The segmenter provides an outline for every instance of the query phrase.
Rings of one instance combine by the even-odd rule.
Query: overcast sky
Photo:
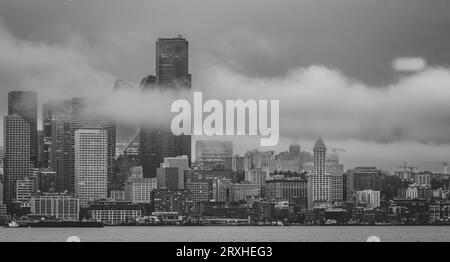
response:
[[[171,37],[180,34],[190,41],[190,70],[193,76],[193,89],[211,90],[212,95],[226,90],[250,97],[263,87],[265,97],[279,97],[281,109],[282,140],[277,150],[281,150],[293,141],[297,141],[309,151],[316,136],[321,134],[329,147],[343,147],[349,150],[341,156],[347,168],[357,165],[376,165],[390,170],[406,161],[423,168],[441,168],[427,165],[423,161],[450,161],[450,33],[450,0],[210,0],[70,0],[0,0],[0,115],[7,112],[6,92],[16,89],[38,90],[41,102],[47,100],[49,96],[79,95],[88,92],[101,92],[118,78],[138,83],[142,77],[155,72],[155,42],[158,37]]]

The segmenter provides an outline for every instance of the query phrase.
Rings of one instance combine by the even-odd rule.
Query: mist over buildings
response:
[[[364,57],[365,72],[357,75],[358,69],[351,70],[345,59],[341,60],[334,58],[329,63],[322,57],[315,60],[307,57],[319,51],[303,52],[304,59],[286,57],[297,52],[302,42],[297,42],[296,36],[269,35],[274,29],[265,32],[248,23],[243,26],[233,25],[227,20],[229,27],[211,41],[217,45],[216,50],[204,43],[207,34],[186,30],[186,38],[190,41],[193,82],[192,91],[202,91],[205,99],[280,99],[280,129],[281,141],[276,150],[285,150],[289,142],[298,141],[305,150],[310,150],[313,141],[321,134],[327,144],[347,148],[348,152],[343,156],[344,164],[352,166],[356,163],[374,164],[384,168],[394,167],[409,159],[419,162],[423,160],[449,160],[450,153],[450,69],[447,62],[436,60],[434,56],[419,52],[420,48],[406,48],[412,52],[396,52],[387,49],[390,55],[388,62],[382,63],[369,53],[356,50],[355,57]],[[138,27],[135,31],[122,29],[116,31],[102,27],[103,22],[94,23],[92,13],[87,17],[97,30],[107,32],[96,39],[95,34],[81,26],[75,29],[63,27],[43,32],[47,38],[26,35],[23,28],[15,29],[12,19],[2,14],[4,22],[0,22],[0,114],[7,114],[7,92],[13,90],[37,90],[40,105],[49,101],[79,97],[102,98],[88,108],[88,113],[96,113],[128,125],[161,123],[171,118],[170,105],[175,99],[190,97],[189,93],[177,91],[141,91],[137,83],[153,71],[154,43],[159,32],[152,31],[148,36],[142,36],[143,27]],[[236,152],[258,147],[258,138],[233,138]],[[113,89],[116,79],[123,79],[135,84],[128,88]],[[377,81],[363,77],[369,74],[387,76],[388,81]],[[184,33],[182,25],[172,25],[170,32]],[[339,50],[331,50],[324,45],[321,52],[339,54]],[[9,3],[10,10],[23,11]],[[311,39],[307,37],[301,40],[306,46]],[[157,3],[157,7],[164,11],[164,3]],[[445,46],[448,41],[445,37],[439,45]],[[450,53],[442,49],[444,59]],[[288,22],[278,19],[280,26]],[[120,4],[114,3],[111,8],[117,8]],[[286,65],[278,65],[284,58]],[[142,17],[131,20],[141,22]],[[64,6],[57,4],[64,13]],[[197,30],[203,30],[202,26],[196,26]],[[265,73],[271,69],[277,73]],[[345,26],[349,31],[354,27]],[[359,7],[365,13],[365,7]],[[324,38],[332,37],[325,34]]]

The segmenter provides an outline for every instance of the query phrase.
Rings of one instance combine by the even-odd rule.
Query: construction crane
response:
[[[435,164],[439,164],[443,166],[443,171],[444,173],[442,174],[447,175],[448,173],[448,169],[447,171],[448,163],[447,161],[425,161],[423,162]]]

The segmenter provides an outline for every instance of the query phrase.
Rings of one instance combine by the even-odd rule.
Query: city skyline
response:
[[[269,98],[281,96],[281,139],[276,151],[281,151],[295,140],[311,151],[316,137],[322,135],[332,147],[344,147],[348,150],[340,156],[346,166],[373,165],[392,171],[404,162],[426,169],[440,171],[442,167],[429,161],[443,162],[450,153],[447,120],[448,103],[445,98],[448,91],[449,39],[445,31],[449,6],[445,1],[434,1],[428,4],[418,1],[359,1],[345,0],[337,2],[298,1],[281,4],[266,2],[260,13],[248,19],[244,18],[245,11],[256,3],[242,4],[242,10],[232,16],[242,18],[239,23],[221,16],[224,26],[214,22],[214,16],[198,10],[197,6],[175,1],[168,3],[157,1],[150,3],[135,0],[128,8],[118,1],[107,2],[110,15],[101,15],[99,11],[105,3],[98,1],[87,3],[74,1],[61,3],[47,1],[21,6],[11,2],[2,3],[0,10],[3,51],[10,55],[0,58],[2,80],[0,103],[4,104],[7,90],[38,90],[40,106],[50,96],[62,97],[75,96],[91,91],[98,94],[110,89],[117,78],[139,83],[143,77],[156,71],[153,54],[156,40],[161,37],[175,37],[180,34],[191,42],[190,70],[193,76],[192,89],[210,89],[210,97],[225,97],[242,90],[242,98],[252,97],[261,88],[269,90],[261,95]],[[151,23],[139,16],[128,21],[118,13],[150,9],[155,15]],[[185,13],[176,12],[180,19],[167,25],[160,16],[172,12],[174,5],[184,5]],[[242,153],[256,143],[250,138],[235,139],[236,151]],[[269,27],[263,18],[274,10],[285,14],[285,19],[275,15]],[[30,59],[14,65],[15,72],[7,68],[26,52]],[[230,14],[233,4],[221,4],[220,11]],[[307,101],[323,103],[325,109],[307,110],[314,104]],[[35,4],[47,7],[45,16],[32,8]],[[201,27],[198,16],[209,21],[210,28]],[[212,14],[217,14],[219,9],[213,5],[197,2],[213,8]],[[44,30],[33,30],[44,24],[51,25]],[[342,103],[336,102],[336,93],[341,94]],[[316,19],[307,13],[322,13]],[[42,54],[47,54],[54,58],[49,62]],[[30,74],[30,68],[36,69],[37,75]],[[77,16],[69,15],[75,10],[79,12]],[[36,23],[28,23],[30,18],[35,18]],[[5,114],[7,110],[2,106],[0,113]],[[280,93],[280,87],[289,91]],[[298,86],[306,88],[297,92]],[[397,18],[404,22],[396,24]]]

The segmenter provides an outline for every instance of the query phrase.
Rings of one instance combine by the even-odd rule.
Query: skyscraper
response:
[[[8,115],[12,115],[16,114],[20,116],[29,124],[30,128],[29,134],[30,146],[30,160],[32,165],[37,166],[38,164],[38,156],[37,133],[37,93],[30,91],[12,91],[8,93]]]
[[[77,129],[74,134],[75,144],[75,192],[80,201],[80,207],[87,207],[88,202],[98,199],[107,197],[108,154],[108,133],[106,129]]]
[[[191,75],[189,74],[188,45],[188,41],[180,36],[175,38],[159,38],[156,44],[156,82],[161,86],[167,86],[172,88],[181,87],[191,88]]]
[[[15,114],[16,115],[9,115],[4,117],[4,145],[5,149],[4,162],[4,200],[6,205],[10,205],[13,201],[15,194],[15,184],[17,180],[23,179],[31,174],[30,157],[30,124],[19,115]]]
[[[327,149],[321,137],[319,137],[315,144],[313,149],[314,153],[314,173],[312,177],[312,192],[313,202],[325,203],[330,201],[331,193],[331,177],[327,174],[326,167],[326,153]]]
[[[115,156],[116,132],[116,128],[115,123],[101,116],[93,114],[87,111],[89,105],[97,103],[97,100],[85,98],[74,98],[71,100],[70,123],[70,145],[72,148],[68,153],[70,158],[67,175],[70,187],[70,192],[73,192],[74,184],[74,173],[75,167],[73,167],[74,159],[74,135],[77,129],[104,129],[107,133],[107,150],[108,154],[107,161],[107,166],[108,182],[112,175],[112,166]]]
[[[53,125],[58,123],[62,120],[70,120],[70,100],[64,100],[62,101],[56,101],[44,104],[43,109],[42,116],[44,141],[41,167],[50,167],[53,165],[52,160],[52,151],[53,147],[52,146],[53,142],[56,138],[53,137]]]
[[[180,36],[176,38],[159,38],[156,44],[156,76],[148,76],[142,80],[141,85],[142,89],[160,88],[164,89],[169,88],[178,89],[185,88],[190,89],[191,85],[191,75],[189,74],[188,57],[188,41]],[[187,155],[189,159],[189,166],[191,162],[191,136],[184,135],[176,136],[170,131],[170,121],[168,118],[167,125],[157,126],[142,126],[140,133],[140,145],[141,162],[144,173],[144,177],[156,177],[156,170],[165,157],[175,157],[181,155]]]

